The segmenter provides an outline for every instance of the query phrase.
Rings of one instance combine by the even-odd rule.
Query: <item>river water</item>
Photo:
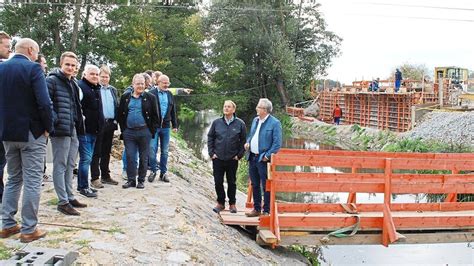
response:
[[[322,265],[474,265],[474,243],[429,244],[410,244],[392,245],[387,248],[380,245],[345,245],[321,247],[319,251],[320,260]],[[189,147],[193,150],[197,157],[209,162],[209,157],[207,153],[207,133],[213,120],[220,116],[215,112],[208,110],[197,113],[193,120],[186,121],[182,121],[180,125],[180,130]],[[287,201],[295,198],[308,200],[312,202],[345,202],[347,198],[347,193],[310,193],[303,195],[284,195],[279,196]],[[338,149],[333,146],[323,145],[312,140],[289,138],[284,138],[283,147],[288,148],[311,149]],[[379,203],[383,202],[383,196],[378,194],[357,194],[358,203]],[[419,197],[415,195],[399,195],[392,201],[396,203],[424,201],[423,197]],[[332,169],[325,169],[325,171],[333,172],[338,170]],[[250,119],[243,120],[249,125]]]

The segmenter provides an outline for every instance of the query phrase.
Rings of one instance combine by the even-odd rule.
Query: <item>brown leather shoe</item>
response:
[[[76,199],[72,200],[69,201],[69,202],[73,207],[78,208],[83,208],[87,207],[87,204],[81,203]]]
[[[20,232],[21,226],[17,224],[14,226],[9,228],[5,228],[0,231],[0,238],[7,238]]]
[[[102,177],[101,182],[104,184],[114,185],[118,185],[119,183],[119,182],[115,180],[110,177]]]
[[[71,204],[67,203],[66,204],[60,205],[57,206],[57,210],[62,213],[66,215],[78,216],[81,214],[78,211],[73,208]]]
[[[34,232],[30,234],[20,234],[20,241],[23,243],[28,243],[37,240],[46,236],[47,232],[39,230],[37,227]]]
[[[250,212],[245,213],[246,216],[249,217],[258,217],[262,214],[261,213],[260,211],[253,210]]]
[[[237,213],[237,209],[235,204],[231,204],[229,207],[230,214],[231,213]]]
[[[213,209],[213,210],[215,213],[219,213],[226,208],[225,207],[225,206],[221,204],[218,203]]]

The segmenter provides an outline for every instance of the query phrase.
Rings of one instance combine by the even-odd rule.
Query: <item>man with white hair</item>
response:
[[[38,213],[43,173],[43,161],[46,154],[46,144],[49,133],[53,131],[53,118],[52,103],[49,97],[44,74],[39,64],[35,63],[40,49],[38,45],[33,39],[23,38],[17,42],[15,47],[16,55],[0,65],[0,139],[3,143],[6,151],[8,178],[3,196],[1,238],[6,238],[21,232],[20,241],[25,243],[33,241],[45,236],[46,232],[37,229],[38,219]],[[21,227],[15,218],[21,193],[22,194]]]
[[[270,193],[266,191],[266,182],[268,174],[268,163],[270,162],[272,154],[274,154],[278,152],[282,144],[282,129],[280,121],[275,117],[271,115],[272,109],[273,109],[271,101],[265,98],[261,98],[256,107],[257,117],[253,120],[249,136],[244,146],[245,150],[250,150],[248,159],[249,163],[249,173],[253,190],[254,208],[251,212],[245,213],[249,217],[254,217],[262,215],[262,206],[261,202],[262,198],[261,191],[263,191],[264,195],[263,215],[268,215],[270,212]]]
[[[94,151],[94,147],[97,136],[100,132],[104,124],[104,117],[100,90],[101,86],[99,83],[99,68],[94,65],[86,65],[83,74],[83,78],[78,83],[78,84],[82,91],[83,95],[81,102],[82,108],[82,112],[85,118],[84,124],[85,126],[85,135],[78,135],[79,143],[79,151],[78,180],[78,190],[81,195],[92,198],[97,198],[96,190],[89,187],[89,169],[91,164]]]

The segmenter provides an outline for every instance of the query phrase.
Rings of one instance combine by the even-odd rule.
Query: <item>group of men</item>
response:
[[[230,213],[237,213],[236,202],[236,174],[238,166],[238,161],[243,157],[246,151],[246,158],[249,163],[249,174],[253,191],[254,207],[251,212],[246,213],[247,216],[252,217],[263,215],[268,215],[270,212],[270,193],[266,191],[266,182],[268,174],[267,168],[273,154],[277,153],[281,147],[282,143],[282,129],[280,121],[275,117],[271,115],[273,109],[272,102],[265,98],[261,98],[256,107],[257,116],[252,122],[249,136],[246,135],[246,127],[244,122],[235,116],[236,104],[232,101],[228,100],[224,102],[223,111],[223,117],[214,120],[208,133],[208,151],[209,155],[212,160],[214,181],[217,198],[217,204],[213,209],[214,212],[218,213],[225,209],[225,204],[226,196],[223,184],[224,174],[228,182],[227,193]],[[262,209],[262,190],[264,195],[263,211]]]
[[[46,153],[47,140],[51,140],[53,159],[53,167],[52,176],[58,200],[57,210],[67,215],[80,215],[76,208],[88,207],[76,199],[73,192],[73,173],[79,153],[79,161],[77,175],[77,191],[85,197],[96,198],[98,190],[103,184],[118,185],[118,181],[114,180],[110,174],[109,164],[114,132],[120,125],[125,147],[127,162],[127,182],[121,187],[126,188],[133,187],[144,188],[144,181],[149,163],[153,169],[148,179],[152,183],[158,170],[161,170],[160,179],[167,182],[166,171],[170,127],[177,131],[177,124],[175,102],[172,95],[168,90],[169,78],[160,72],[154,72],[160,76],[146,85],[145,80],[148,74],[140,73],[133,76],[132,89],[119,97],[116,89],[109,84],[111,72],[107,66],[86,65],[81,80],[75,80],[78,69],[78,57],[72,52],[64,52],[60,58],[60,66],[46,75],[46,60],[39,54],[40,50],[38,45],[34,40],[27,38],[19,39],[15,46],[15,54],[10,59],[11,47],[11,37],[4,32],[0,32],[0,59],[6,61],[0,63],[0,172],[2,200],[2,227],[0,238],[6,238],[19,232],[21,242],[30,242],[45,236],[45,232],[37,228],[37,218]],[[20,226],[15,219],[22,185],[23,194]],[[8,179],[3,192],[3,167],[7,165]],[[157,166],[156,157],[159,142],[161,147],[160,167]],[[91,186],[89,182],[89,168],[91,173]],[[180,89],[186,93],[191,92],[186,89]]]

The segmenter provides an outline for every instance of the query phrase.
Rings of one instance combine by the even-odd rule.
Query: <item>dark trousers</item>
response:
[[[94,153],[92,158],[91,167],[91,180],[95,180],[99,178],[100,175],[103,178],[110,178],[110,172],[109,165],[113,139],[115,128],[116,130],[116,124],[111,120],[107,120],[103,128],[96,138],[96,142],[94,148]]]
[[[250,175],[253,192],[254,206],[255,211],[261,211],[261,202],[262,196],[261,194],[262,188],[264,193],[264,201],[263,212],[270,212],[270,193],[266,191],[267,169],[267,162],[258,162],[258,156],[251,153],[249,159],[249,175]]]
[[[213,173],[215,185],[215,188],[217,196],[217,202],[222,205],[225,205],[225,199],[226,197],[224,187],[224,174],[226,177],[228,185],[227,190],[227,195],[229,199],[229,204],[232,205],[236,203],[236,174],[238,166],[238,160],[228,160],[226,161],[218,159],[215,159],[212,161],[213,165]]]
[[[149,153],[149,146],[152,135],[149,129],[146,127],[139,130],[125,129],[123,136],[127,160],[127,171],[128,181],[135,181],[137,174],[137,161],[135,160],[137,152],[139,155],[138,178],[138,182],[144,182],[147,170],[148,159]]]
[[[6,164],[5,150],[2,141],[0,141],[0,198],[2,194],[3,196],[4,186],[3,178],[4,176],[4,168]]]

